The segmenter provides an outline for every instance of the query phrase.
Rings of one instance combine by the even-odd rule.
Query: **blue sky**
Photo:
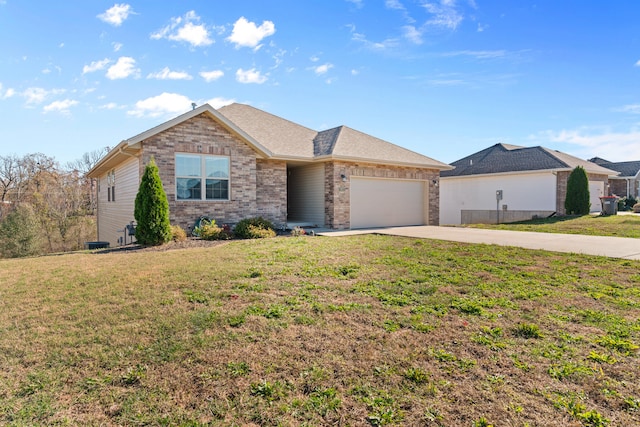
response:
[[[0,155],[42,152],[63,163],[80,158],[83,153],[114,145],[190,109],[191,102],[219,107],[230,102],[247,103],[316,130],[346,125],[448,163],[499,142],[527,146],[541,145],[586,158],[598,156],[614,161],[640,160],[640,2],[617,0],[602,2],[578,0],[505,1],[501,0],[217,0],[160,2],[156,1],[71,1],[0,0]]]

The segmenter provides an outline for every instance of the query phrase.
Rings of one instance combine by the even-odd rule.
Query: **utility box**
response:
[[[600,199],[602,207],[601,215],[617,215],[618,209],[618,205],[617,200],[619,199],[615,196],[601,196]]]

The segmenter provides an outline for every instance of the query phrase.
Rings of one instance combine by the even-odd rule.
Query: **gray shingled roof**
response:
[[[248,105],[235,103],[216,110],[221,114],[273,153],[277,155],[291,157],[313,158],[314,154],[313,147],[313,141],[317,134],[315,131]]]
[[[502,144],[497,144],[450,164],[456,169],[441,172],[441,177],[474,175],[542,170],[571,170],[578,166],[582,166],[588,173],[612,175],[616,175],[616,172],[593,163],[561,152],[543,147],[524,147]]]
[[[588,160],[603,167],[619,172],[620,174],[617,178],[628,177],[636,177],[640,172],[640,161],[613,162],[597,157]]]
[[[273,153],[274,157],[287,158],[296,158],[307,160],[327,158],[383,163],[412,165],[442,169],[450,169],[446,164],[372,136],[344,126],[318,132],[253,107],[248,105],[234,103],[216,110],[236,126],[241,129],[266,148]]]

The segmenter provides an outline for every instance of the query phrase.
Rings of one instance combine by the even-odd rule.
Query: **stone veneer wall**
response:
[[[565,204],[567,190],[567,186],[568,178],[571,172],[569,171],[561,171],[557,173],[556,209],[557,215],[566,215]],[[597,181],[604,182],[605,194],[608,182],[608,175],[589,174],[588,172],[587,176],[589,181],[595,182]]]
[[[425,180],[428,187],[428,196],[425,200],[428,204],[428,225],[439,225],[439,186],[433,182],[439,183],[439,169],[426,169],[406,167],[396,167],[381,165],[362,163],[336,162],[326,162],[325,167],[325,189],[326,193],[325,204],[325,224],[329,227],[336,229],[350,229],[350,176],[402,179]],[[346,182],[341,179],[343,174],[347,177]]]
[[[177,125],[142,142],[141,174],[152,156],[155,158],[169,203],[171,223],[190,231],[197,218],[204,215],[214,219],[220,224],[237,222],[241,219],[261,214],[273,221],[280,222],[282,217],[286,218],[286,168],[280,164],[271,164],[263,161],[258,167],[255,151],[247,144],[229,132],[221,125],[206,115],[202,114]],[[209,155],[229,156],[230,160],[230,201],[176,201],[175,162],[176,152]],[[284,182],[285,201],[282,209],[281,194],[276,201],[277,209],[265,209],[264,202],[275,193],[272,185],[259,182],[257,177],[269,179],[273,182]],[[258,201],[258,190],[265,191]],[[278,179],[275,175],[282,171],[283,176]]]

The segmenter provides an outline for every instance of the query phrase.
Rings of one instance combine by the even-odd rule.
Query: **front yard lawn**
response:
[[[623,426],[640,425],[640,262],[515,248],[371,235],[342,238],[284,237],[254,241],[234,241],[207,248],[69,254],[28,259],[0,260],[0,425],[320,426],[325,425],[376,426]]]

